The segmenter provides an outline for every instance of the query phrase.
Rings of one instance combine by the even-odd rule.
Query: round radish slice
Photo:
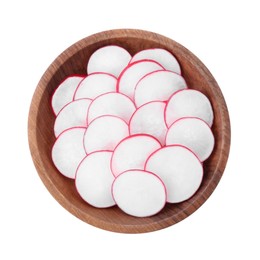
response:
[[[116,77],[110,74],[106,73],[95,73],[88,75],[86,78],[81,81],[76,90],[74,96],[74,100],[78,99],[83,98],[95,99],[98,96],[105,93],[114,92],[116,91],[116,87],[117,81]]]
[[[136,85],[141,78],[148,73],[155,71],[164,69],[160,64],[154,61],[147,60],[143,60],[131,64],[124,69],[126,70],[123,71],[118,79],[118,91],[126,95],[133,100],[134,96],[134,92]]]
[[[95,152],[86,156],[84,160],[80,164],[77,170],[75,182],[76,188],[82,199],[91,205],[95,207],[102,208],[106,208],[115,205],[112,195],[111,191],[111,187],[114,180],[114,177],[110,169],[110,163],[112,152],[104,151]]]
[[[84,146],[87,153],[91,153],[96,151],[105,150],[113,151],[117,144],[123,139],[129,135],[129,129],[127,124],[120,118],[113,116],[101,116],[92,121],[89,125],[85,133],[84,138]]]
[[[177,92],[170,98],[166,107],[165,113],[165,117],[166,123],[168,127],[174,122],[180,118],[185,117],[197,117],[202,119],[211,127],[213,123],[213,111],[210,102],[206,96],[202,93],[196,90],[190,89],[185,89]]]
[[[210,128],[207,123],[202,120],[198,118],[181,118],[173,123],[168,130],[166,137],[166,145],[180,144],[185,146],[194,152],[200,160],[202,162],[208,158],[212,152],[214,145],[214,137]]]
[[[165,184],[167,192],[167,202],[172,203],[176,203],[184,201],[190,198],[198,189],[201,183],[203,176],[203,169],[202,165],[196,156],[190,150],[185,147],[181,146],[166,146],[154,152],[148,159],[145,166],[145,170],[150,171],[159,176]]]
[[[162,145],[166,144],[165,143],[165,137],[167,130],[167,128],[164,119],[164,112],[166,104],[163,102],[157,101],[153,101],[155,102],[150,102],[139,107],[133,115],[129,123],[130,132],[131,136],[133,134],[147,134],[152,136],[159,140]]]
[[[52,97],[51,102],[52,108],[55,115],[57,115],[62,108],[67,104],[73,100],[74,93],[77,88],[79,84],[84,78],[84,76],[69,76],[71,77],[67,77],[58,87],[55,91]]]
[[[178,74],[171,71],[161,70],[163,71],[158,71],[152,72],[144,76],[136,85],[134,98],[136,106],[138,107],[146,103],[153,101],[167,101],[173,93],[179,90],[187,88],[186,82],[182,76]]]
[[[52,149],[52,159],[54,164],[59,171],[66,177],[74,179],[77,168],[79,164],[86,155],[83,144],[83,138],[86,128],[75,127],[77,128],[73,128],[63,131],[56,140]]]
[[[104,72],[112,74],[117,77],[118,77],[122,70],[126,67],[129,62],[131,58],[131,56],[126,50],[121,47],[117,46],[106,46],[97,50],[92,54],[90,58],[87,66],[87,70],[88,74],[95,72]]]
[[[131,170],[122,173],[117,177],[113,183],[112,187],[112,191],[114,199],[119,208],[126,213],[133,216],[138,217],[146,217],[151,216],[156,214],[164,207],[166,200],[166,192],[165,187],[162,181],[155,175],[153,173],[139,170]]]
[[[55,120],[54,127],[54,132],[56,137],[62,132],[67,129],[74,127],[86,127],[87,123],[86,119],[89,106],[92,100],[88,99],[81,99],[79,100],[73,101],[64,106],[60,112],[58,114]]]
[[[116,176],[125,171],[135,169],[139,169],[144,170],[144,165],[147,159],[153,152],[161,147],[160,143],[156,139],[151,136],[147,135],[133,135],[135,136],[130,136],[126,138],[119,143],[115,149],[112,157],[111,164],[112,173]]]
[[[89,108],[88,115],[88,123],[89,123],[96,118],[99,117],[103,115],[113,115],[121,118],[127,122],[128,123],[130,118],[136,109],[135,106],[131,100],[126,96],[122,94],[118,93],[107,93],[97,97],[91,104]]]
[[[165,69],[181,74],[181,71],[180,66],[178,62],[174,56],[168,51],[164,49],[156,48],[152,49],[142,50],[133,56],[130,62],[131,63],[135,62],[139,60],[148,59],[156,61],[162,65]]]

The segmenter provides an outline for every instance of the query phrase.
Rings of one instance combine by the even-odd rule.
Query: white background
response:
[[[0,138],[1,169],[0,204],[0,259],[101,259],[106,257],[110,259],[188,259],[260,259],[259,245],[260,219],[259,201],[260,195],[259,145],[260,77],[260,39],[259,31],[260,19],[258,1],[205,1],[166,0],[154,1],[118,1],[112,0],[96,1],[38,1],[0,1],[0,90],[1,133]],[[214,193],[203,206],[192,215],[178,224],[157,232],[135,235],[120,234],[106,231],[93,227],[79,220],[60,206],[47,191],[37,174],[30,156],[27,138],[27,120],[30,102],[37,83],[49,64],[63,51],[75,42],[94,33],[114,28],[134,28],[153,31],[171,38],[182,44],[199,57],[212,73],[220,85],[229,108],[232,130],[232,141],[230,157],[223,178]]]

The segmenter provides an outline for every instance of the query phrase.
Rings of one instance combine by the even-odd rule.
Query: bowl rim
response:
[[[110,231],[125,233],[141,233],[153,231],[168,227],[181,221],[196,211],[199,207],[205,203],[217,186],[224,172],[227,162],[229,156],[231,135],[230,122],[228,110],[224,97],[216,81],[210,72],[206,67],[196,56],[183,46],[171,39],[156,33],[148,31],[133,29],[116,29],[112,30],[104,31],[89,36],[82,39],[72,45],[60,54],[49,66],[41,78],[35,90],[31,103],[28,118],[28,141],[31,154],[34,164],[39,176],[46,187],[55,199],[66,209],[75,216],[91,225]],[[213,178],[203,190],[203,201],[196,204],[194,199],[180,212],[174,218],[170,217],[157,221],[157,223],[148,223],[140,225],[126,225],[124,226],[104,221],[100,219],[97,220],[94,216],[87,214],[68,200],[58,189],[49,177],[43,161],[39,152],[40,147],[38,145],[37,138],[38,130],[36,125],[41,97],[44,92],[46,85],[51,79],[54,74],[57,73],[59,66],[66,60],[68,60],[82,48],[94,44],[98,41],[104,41],[116,38],[130,38],[128,37],[148,40],[157,43],[162,42],[166,45],[173,45],[177,48],[189,54],[191,58],[190,62],[194,63],[200,70],[202,76],[209,80],[214,88],[214,94],[219,97],[220,101],[219,105],[222,124],[221,133],[222,142],[221,151],[226,151],[219,154],[216,166],[219,174],[214,174]],[[187,210],[190,213],[186,214]]]

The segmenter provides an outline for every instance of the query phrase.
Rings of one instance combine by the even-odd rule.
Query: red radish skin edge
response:
[[[77,129],[75,128],[80,129],[85,129],[88,127],[84,127],[81,126],[77,127],[73,127],[66,129],[59,134],[56,139],[54,143],[55,144],[57,140],[60,136],[62,134],[67,131],[74,129]]]
[[[71,127],[67,129],[66,129],[59,134],[56,138],[57,140],[59,136],[59,135],[63,133],[64,131],[69,130],[73,128],[85,128],[89,125],[87,125],[87,121],[86,120],[86,125],[85,127],[81,126],[77,126]],[[76,101],[76,100],[74,100],[70,102],[65,105],[59,112],[56,116],[57,118],[58,116],[63,109],[73,102]],[[81,98],[77,100],[79,100],[88,100],[92,101],[91,99],[85,98]],[[87,112],[88,115],[88,108],[86,112]],[[84,149],[86,153],[85,146],[84,148]]]
[[[172,94],[166,102],[165,101],[166,105],[164,111],[164,120],[167,127],[167,128],[171,127],[167,125],[166,118],[166,109],[170,99],[176,94],[184,90],[185,90],[187,89],[182,89],[180,90],[179,90]],[[173,121],[172,125],[174,123]]]
[[[183,117],[178,119],[170,125],[168,129],[174,124],[181,120],[186,119],[196,119],[200,120],[206,124],[209,128],[213,135],[214,136],[213,132],[211,128],[208,123],[203,120],[203,119],[196,117]],[[182,146],[188,149],[189,150],[190,150],[189,148],[183,145],[179,144],[174,144],[175,147],[176,146]],[[190,152],[194,153],[201,163],[202,164],[204,163],[202,162],[201,162],[197,155],[192,151]],[[166,142],[167,137],[168,133],[168,130],[165,137],[165,144]],[[213,147],[215,147],[215,137],[213,140]],[[206,161],[211,155],[211,154],[205,159],[203,160]],[[173,145],[166,145],[167,147],[169,146],[173,146]]]
[[[164,112],[164,118],[167,128],[171,127],[167,125],[166,120],[166,109],[170,99],[175,95],[180,92],[183,91],[191,90],[193,91],[200,92],[198,93],[203,94],[208,98],[205,94],[200,91],[199,91],[195,89],[185,88],[187,89],[183,89],[179,90],[172,94],[166,102],[166,104]],[[214,119],[213,117],[212,125],[213,127]],[[178,120],[177,118],[177,120],[172,123],[172,124]],[[209,125],[208,122],[207,125]],[[213,108],[212,109],[213,111]]]
[[[118,45],[112,44],[113,45],[109,45],[103,46],[99,48],[98,48],[91,53],[90,57],[93,56],[91,55],[95,53],[95,52],[104,48],[111,47],[115,47],[120,48],[129,53],[131,55],[129,56],[133,56],[128,52],[129,51],[124,48]],[[131,57],[130,61],[132,59]],[[87,64],[88,66],[88,63]]]
[[[86,77],[96,74],[105,74],[111,76],[117,80],[117,78],[112,74],[104,72],[94,72],[92,73],[91,73],[85,76],[79,83],[73,95],[73,101],[75,101],[75,97],[76,93],[79,88],[81,83]]]
[[[77,175],[78,169],[79,167],[86,157],[94,153],[103,152],[112,152],[108,150],[101,150],[99,151],[95,151],[88,154],[82,159],[78,166],[76,170],[75,178],[75,180]]]
[[[118,78],[117,84],[116,87],[116,92],[117,92],[121,93],[119,91],[119,87],[120,81],[122,77],[122,76],[128,68],[133,66],[134,65],[138,63],[146,62],[147,61],[155,63],[161,67],[162,67],[162,70],[166,70],[165,69],[161,64],[156,61],[148,59],[142,59],[144,60],[139,60],[132,63],[130,63],[123,69]]]
[[[75,92],[74,90],[73,98],[73,102],[75,99],[75,94],[79,87],[81,83],[88,75],[87,75],[79,82],[78,87],[77,85]]]
[[[58,139],[64,132],[74,129],[86,129],[86,127],[72,127],[70,128],[69,128],[60,133],[57,137],[52,147],[51,154],[52,154],[53,149]],[[67,178],[75,180],[73,179],[75,178],[70,178],[66,176],[65,176],[61,173],[60,172],[57,168],[54,163],[53,164],[59,173],[63,176]],[[86,153],[85,146],[84,148],[84,144],[83,140],[85,139],[82,140],[85,153]],[[86,156],[84,158],[88,155],[86,154]],[[83,136],[84,138],[84,135]]]
[[[50,99],[50,102],[51,106],[50,106],[54,115],[57,116],[54,111],[52,104],[53,97],[57,90],[59,86],[69,78],[72,77],[82,77],[82,79],[79,83],[80,85],[81,81],[86,77],[86,75],[80,74],[73,74],[69,76],[68,76],[60,83],[59,84],[54,91]],[[73,96],[74,98],[74,95]]]
[[[90,124],[96,120],[100,118],[109,116],[112,117],[117,118],[124,122],[124,123],[128,125],[128,132],[129,136],[125,138],[129,138],[128,137],[130,136],[130,132],[129,125],[121,118],[117,116],[113,115],[102,115],[98,117],[93,120],[92,120]],[[85,136],[87,129],[86,130],[83,136],[83,146],[86,153],[87,155],[85,144],[84,142]],[[93,153],[102,151],[113,152],[113,150],[102,150],[98,151],[95,151],[87,154],[91,154]],[[123,138],[120,142],[123,140],[125,139],[124,137],[124,139]],[[111,161],[112,159],[113,154],[111,157]],[[111,162],[110,160],[110,164],[111,166]],[[111,171],[112,173],[112,168]],[[82,128],[84,128],[83,126]]]
[[[145,78],[145,77],[150,75],[154,73],[156,73],[160,71],[165,71],[176,74],[176,75],[180,76],[185,80],[185,79],[183,78],[181,74],[176,73],[176,72],[164,69],[160,70],[158,70],[150,72],[143,76],[137,83],[135,87],[135,91],[136,89],[136,88],[140,81]],[[162,101],[163,102],[167,102],[173,95],[182,90],[189,89],[187,85],[186,81],[184,82],[186,83],[186,87],[187,88],[178,90],[171,95],[168,100]],[[134,95],[134,103],[135,101],[135,93]],[[158,101],[160,101],[159,99]],[[151,100],[150,102],[152,102]],[[148,101],[147,103],[149,103]]]
[[[130,118],[129,121],[129,133],[130,131],[130,127],[131,121],[133,117],[137,111],[137,110],[146,105],[151,103],[158,102],[165,103],[167,106],[167,101],[155,100],[154,101],[150,101],[144,104],[137,108],[136,109],[136,110]],[[164,111],[164,122],[165,120],[165,109]],[[167,127],[166,123],[165,121],[165,124]],[[148,135],[150,134],[145,134]],[[157,140],[155,137],[154,138]],[[140,132],[139,134],[141,134]],[[166,106],[165,107],[166,109]]]
[[[181,76],[184,80],[186,79],[183,78],[183,76],[173,71],[168,70],[164,69],[160,70],[158,70],[150,72],[145,75],[140,79],[137,84],[139,83],[139,81],[140,81],[147,76],[149,76],[151,74],[156,73],[160,71],[164,71],[176,74],[176,75]],[[188,87],[186,81],[185,82],[186,84],[186,88],[185,89],[187,89]],[[181,89],[181,90],[185,90],[183,89]],[[179,89],[178,91],[180,91]]]
[[[138,134],[130,135],[130,128],[128,124],[129,133],[129,136],[121,140],[117,145],[114,150],[116,150],[116,149],[123,141],[133,137],[140,136],[148,136],[152,138],[156,141],[157,141],[160,146],[159,150],[160,148],[161,150],[162,146],[158,140],[153,136],[148,134],[140,134],[142,133]],[[114,154],[114,152],[111,157],[110,163],[110,167],[112,174],[116,177],[118,177],[121,173],[119,175],[115,176],[115,175],[112,168],[112,162]],[[141,169],[129,169],[132,170],[138,170],[138,171]],[[148,159],[150,157],[149,155]]]
[[[136,109],[136,110],[130,118],[129,123],[130,126],[130,123],[132,119],[132,118],[137,111],[137,110],[146,105],[151,104],[149,103],[159,102],[167,104],[167,101],[155,100],[154,101],[150,101],[142,105]]]
[[[163,182],[160,177],[153,173],[152,172],[138,169],[130,169],[132,170],[128,170],[121,173],[115,178],[111,186],[111,189],[112,197],[117,207],[123,212],[128,215],[128,214],[123,211],[116,203],[113,192],[113,188],[115,180],[121,175],[125,173],[125,172],[134,171],[139,171],[154,175],[156,177],[157,177],[162,184],[165,192],[165,197],[166,199],[164,204],[160,210],[154,214],[146,216],[147,217],[141,217],[144,218],[153,216],[157,214],[164,208],[167,201],[167,192],[165,184]]]
[[[180,64],[178,60],[175,55],[174,55],[169,51],[165,49],[162,49],[167,52],[174,57],[177,61],[180,67]],[[143,50],[140,51],[152,50],[155,50],[159,48],[159,47],[155,48],[150,48]],[[129,63],[130,65],[131,63],[131,62],[133,59],[139,52],[137,52],[137,53],[133,55]],[[180,74],[176,73],[176,74],[181,75],[182,71],[180,71]]]
[[[129,51],[124,48],[120,46],[116,45],[112,44],[114,45],[107,45],[99,48],[92,52],[92,55],[91,53],[90,57],[97,51],[104,48],[109,47],[116,47],[120,48],[129,53],[131,57],[130,62],[132,58],[132,55],[128,52]],[[87,68],[88,70],[88,66],[89,60],[87,64]],[[116,90],[118,93],[117,89],[117,85],[116,88]],[[120,76],[122,72],[121,72],[119,76]],[[89,75],[92,74],[91,72]],[[120,77],[116,78],[119,79],[119,78]],[[126,66],[127,67],[129,64]],[[114,74],[113,76],[115,77]],[[108,74],[110,74],[109,72]]]
[[[197,158],[201,165],[202,169],[202,175],[201,179],[200,184],[197,190],[188,198],[187,199],[180,202],[174,203],[168,203],[171,204],[175,204],[184,202],[188,200],[196,194],[196,193],[199,189],[203,180],[204,175],[204,171],[203,164],[199,159],[195,153],[185,146],[181,145],[169,145],[164,147],[181,147],[189,151]],[[147,159],[144,166],[144,170],[146,171],[146,169],[147,163],[151,156],[160,150],[159,148],[158,150],[154,151]]]
[[[109,47],[117,47],[123,49],[123,50],[128,52],[126,49],[118,45],[114,44],[108,44],[110,45],[103,46],[99,48],[97,48],[97,49],[93,51],[91,55],[97,51],[104,48]]]
[[[59,112],[56,116],[58,116],[64,108],[71,104],[72,103],[79,100],[86,100],[93,101],[91,99],[87,98],[79,98],[81,99],[73,100],[65,105]],[[87,110],[87,112],[88,112],[88,111]]]
[[[76,181],[78,170],[79,168],[82,163],[86,158],[87,157],[92,154],[102,152],[112,152],[108,150],[101,150],[99,151],[95,151],[88,154],[83,158],[77,167],[75,175],[75,179]],[[80,196],[80,197],[84,202],[93,207],[98,208],[90,204],[86,201]],[[78,194],[80,195],[80,194],[77,188],[76,183],[74,180],[75,187]],[[113,195],[112,193],[113,201],[114,199]],[[112,207],[115,205],[111,206]],[[108,208],[110,208],[109,206]]]
[[[82,163],[89,154],[87,155],[82,159],[77,167],[75,175],[75,181],[77,176],[78,170],[79,168]],[[76,182],[74,182],[77,192],[79,193],[77,189]],[[84,150],[85,150],[85,149],[84,148]],[[80,197],[81,197],[81,196],[80,195]]]
[[[134,90],[137,90],[136,89],[136,88],[140,81],[145,78],[145,77],[150,75],[156,72],[163,71],[168,71],[164,69],[165,70],[161,69],[163,70],[159,70],[153,71],[148,73],[142,77],[140,79],[135,86]],[[134,92],[134,98],[133,99],[135,104],[135,91]]]
[[[116,93],[124,96],[128,98],[133,104],[136,110],[137,108],[135,104],[135,102],[134,102],[126,95],[122,93],[116,92],[107,92],[109,93],[104,93],[96,97],[96,98],[92,100],[91,104],[89,106],[88,112],[89,110],[91,106],[93,101],[98,98],[104,95],[106,95],[112,93]],[[127,125],[128,123],[126,121],[121,118]],[[88,124],[88,113],[87,114],[87,117],[86,118]],[[111,116],[108,114],[104,115],[101,116],[107,116],[107,115]],[[130,123],[130,119],[133,117],[131,116],[129,120],[129,124]],[[136,111],[133,113],[134,114]],[[93,120],[90,122],[91,123]],[[115,117],[117,117],[116,115]]]
[[[157,152],[158,152],[158,150],[168,147],[176,147],[176,146],[184,148],[191,152],[198,160],[200,163],[202,167],[203,165],[203,164],[199,159],[197,155],[187,147],[183,145],[179,144],[175,144],[177,145],[168,145],[158,149],[151,154],[146,161],[144,167],[146,170],[147,162],[151,156]]]

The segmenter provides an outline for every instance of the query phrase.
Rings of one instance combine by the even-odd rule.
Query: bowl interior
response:
[[[191,214],[202,205],[214,190],[222,175],[225,167],[229,151],[230,139],[230,128],[227,108],[219,87],[213,77],[204,65],[189,51],[179,44],[163,36],[149,32],[134,30],[115,30],[101,33],[88,37],[74,44],[64,52],[52,63],[43,76],[38,85],[33,97],[29,117],[29,143],[33,159],[38,172],[43,182],[54,197],[68,210],[77,217],[90,224],[104,229],[118,232],[135,233],[154,231],[174,224],[182,220]],[[214,112],[214,121],[212,129],[215,137],[215,147],[213,152],[209,159],[204,162],[204,176],[202,184],[196,194],[191,198],[184,202],[176,204],[167,204],[165,208],[158,214],[154,216],[146,218],[137,218],[129,216],[125,214],[115,206],[107,209],[101,209],[95,208],[89,205],[81,199],[75,188],[74,181],[62,176],[57,170],[54,165],[51,158],[51,150],[55,140],[53,128],[55,118],[52,112],[50,104],[51,97],[54,91],[61,82],[68,76],[75,74],[86,74],[86,65],[92,53],[99,48],[108,45],[117,45],[122,47],[129,51],[132,55],[141,50],[151,48],[163,48],[173,53],[178,60],[181,66],[183,75],[189,87],[203,92],[210,99]]]

